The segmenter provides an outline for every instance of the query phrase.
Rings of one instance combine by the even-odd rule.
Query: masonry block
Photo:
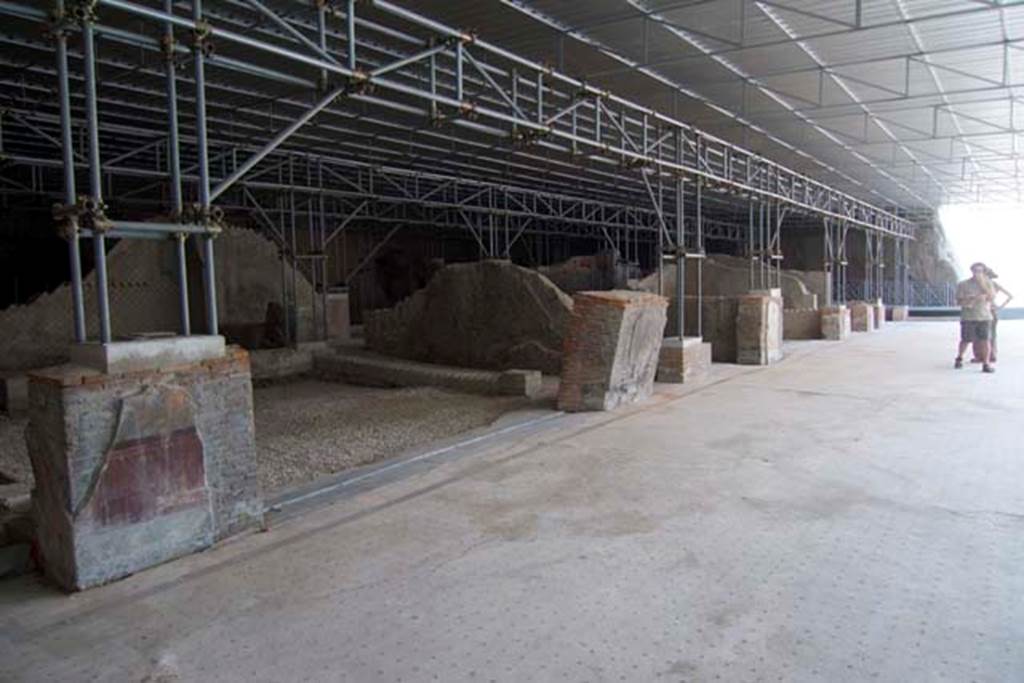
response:
[[[756,290],[739,298],[736,322],[737,360],[738,364],[759,365],[769,365],[782,359],[783,322],[783,302],[780,289],[774,288],[767,290]]]
[[[851,316],[851,328],[853,332],[869,332],[875,330],[874,314],[875,316],[875,308],[873,304],[865,301],[853,301],[847,303]]]
[[[68,364],[34,372],[29,375],[29,425],[25,435],[36,482],[32,506],[45,573],[66,590],[78,590],[108,582],[173,558],[203,549],[223,538],[262,523],[263,503],[257,477],[249,358],[245,351],[230,346],[223,357],[162,369],[112,374]]]
[[[822,313],[820,309],[784,309],[783,314],[783,338],[794,340],[809,340],[822,338]]]
[[[559,409],[569,411],[610,410],[618,406],[644,399],[652,394],[666,319],[667,299],[658,295],[633,291],[613,290],[596,292],[579,292],[573,298],[573,311],[564,343],[563,368],[558,397]]]
[[[822,338],[826,340],[837,341],[843,341],[849,338],[851,331],[851,311],[844,305],[821,308],[821,326]]]
[[[656,378],[657,382],[674,383],[682,383],[696,380],[707,375],[710,371],[712,360],[712,353],[711,344],[698,337],[688,337],[681,339],[677,336],[663,339],[659,357]]]
[[[887,312],[888,319],[894,322],[901,322],[909,320],[909,306],[904,305],[890,306]]]

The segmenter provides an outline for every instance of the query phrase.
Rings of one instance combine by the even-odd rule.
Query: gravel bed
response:
[[[31,487],[34,481],[24,437],[24,433],[28,420],[24,417],[12,418],[0,413],[0,484],[4,483],[7,478]]]
[[[369,388],[311,379],[254,388],[257,459],[261,484],[268,493],[350,468],[397,455],[409,449],[490,424],[506,412],[532,406],[529,400],[517,397],[491,397],[465,394],[429,387],[394,389]],[[33,478],[24,438],[27,417],[11,418],[0,413],[0,484],[6,477],[31,488]]]
[[[504,413],[531,405],[526,398],[470,395],[429,387],[393,389],[371,388],[306,379],[254,389],[256,442],[260,481],[266,494],[323,476],[397,455],[409,449],[490,424]]]

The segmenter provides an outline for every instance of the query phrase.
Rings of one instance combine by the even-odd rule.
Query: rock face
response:
[[[365,335],[368,348],[384,354],[415,360],[458,366],[502,370],[514,368],[538,370],[556,375],[561,371],[563,341],[573,305],[572,300],[543,275],[505,261],[481,261],[447,266],[435,274],[427,286],[392,308],[368,312],[365,317]]]
[[[572,411],[611,410],[621,405],[641,400],[651,395],[657,370],[665,323],[666,299],[658,295],[631,291],[614,290],[610,291],[577,293],[574,297],[574,308],[565,342],[565,362],[558,395],[558,405],[561,410]]]

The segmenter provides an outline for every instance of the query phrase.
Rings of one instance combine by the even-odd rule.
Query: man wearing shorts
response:
[[[954,365],[957,370],[963,367],[963,352],[972,344],[977,348],[983,365],[981,370],[986,373],[993,373],[994,369],[990,362],[991,348],[990,344],[992,321],[992,303],[994,296],[991,284],[987,278],[987,267],[982,263],[976,263],[971,266],[972,277],[959,283],[956,291],[957,301],[961,308],[961,333],[957,356]]]

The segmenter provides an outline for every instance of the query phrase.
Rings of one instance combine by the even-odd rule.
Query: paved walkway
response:
[[[716,381],[684,396],[669,388],[640,410],[560,418],[474,446],[471,452],[354,495],[204,554],[171,563],[110,586],[65,598],[29,578],[0,582],[0,680],[532,681],[1024,681],[1024,322],[1004,322],[999,374],[952,370],[953,322],[904,323],[842,344],[806,342],[784,364],[765,370],[717,366]]]

